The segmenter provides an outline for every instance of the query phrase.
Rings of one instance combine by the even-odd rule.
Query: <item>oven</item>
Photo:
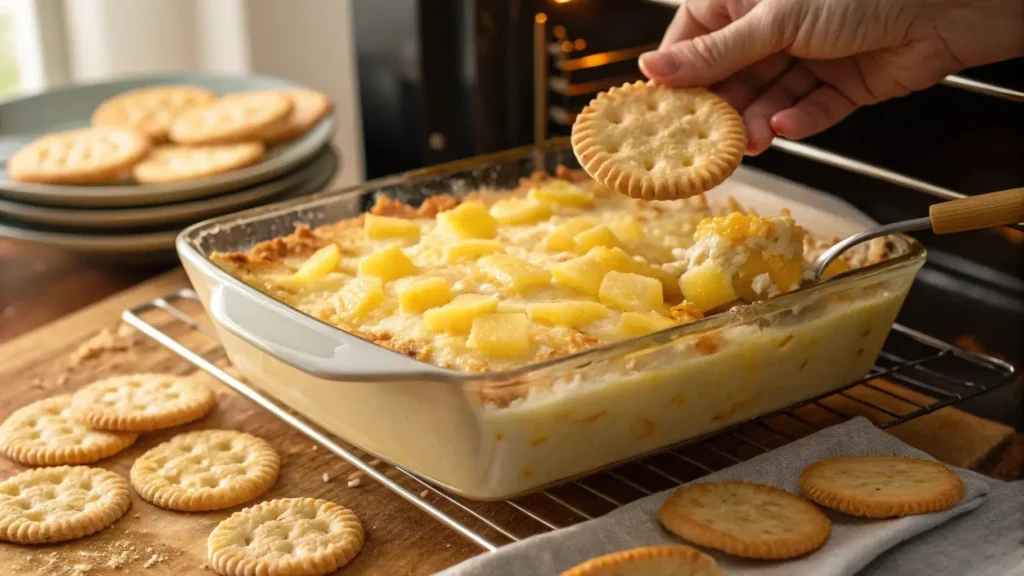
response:
[[[392,143],[375,150],[369,133],[367,156],[385,158],[393,163],[372,176],[510,148],[568,134],[576,113],[601,89],[641,78],[636,64],[639,54],[656,47],[679,2],[670,0],[408,0],[416,15],[415,34],[400,66],[404,73],[401,85],[409,101],[402,109],[402,127]],[[1024,60],[1018,59],[964,72],[931,89],[860,110],[834,128],[801,142],[778,141],[765,153],[744,163],[837,195],[882,223],[926,215],[928,204],[945,199],[1024,185]],[[1024,228],[1017,227],[942,236],[919,234],[930,255],[899,320],[944,340],[1020,361],[1024,347]],[[1020,384],[976,407],[983,414],[1024,428]],[[374,116],[375,98],[363,96],[364,115]]]

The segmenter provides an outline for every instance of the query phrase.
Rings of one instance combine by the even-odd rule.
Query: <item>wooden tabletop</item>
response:
[[[0,238],[0,344],[125,289],[166,270],[167,266],[148,266],[120,267],[105,265],[102,261],[85,259],[70,252],[37,244]]]

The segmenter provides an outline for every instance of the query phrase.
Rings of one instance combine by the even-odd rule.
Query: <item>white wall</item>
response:
[[[72,79],[77,82],[95,81],[127,74],[187,71],[198,69],[199,58],[195,2],[186,0],[65,0],[64,5]]]
[[[63,14],[67,35],[69,79],[74,82],[96,81],[132,74],[196,71],[230,74],[254,73],[283,77],[325,92],[335,104],[339,127],[334,143],[342,158],[342,169],[335,184],[351,184],[364,180],[362,133],[358,96],[354,35],[350,0],[81,0],[63,0]]]

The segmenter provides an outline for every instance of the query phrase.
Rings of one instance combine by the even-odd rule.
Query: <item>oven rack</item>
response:
[[[997,358],[959,348],[902,325],[895,324],[871,375],[840,390],[726,429],[533,494],[500,502],[474,502],[448,493],[406,469],[373,461],[375,457],[345,443],[215,364],[225,354],[195,292],[188,288],[124,311],[122,319],[168,349],[283,420],[287,424],[341,458],[383,486],[486,551],[538,534],[592,519],[639,498],[675,486],[758,455],[823,428],[859,415],[867,417],[883,429],[897,425],[1010,383],[1017,372],[1013,365]],[[197,331],[212,340],[207,352],[198,352],[169,333]]]

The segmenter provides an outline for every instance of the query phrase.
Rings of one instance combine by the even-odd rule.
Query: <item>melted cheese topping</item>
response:
[[[697,308],[683,301],[678,279],[693,262],[715,260],[730,268],[737,264],[737,248],[789,255],[802,253],[802,232],[787,218],[771,224],[767,233],[747,235],[738,245],[727,230],[703,223],[696,248],[693,233],[704,218],[727,213],[728,207],[709,207],[702,198],[676,202],[642,202],[611,193],[593,184],[550,179],[529,190],[478,193],[465,200],[458,208],[429,217],[385,200],[385,213],[304,232],[310,247],[293,250],[287,239],[272,241],[271,257],[258,258],[216,253],[212,259],[254,287],[317,318],[398,351],[441,366],[468,371],[493,371],[513,368],[654,331],[702,317]],[[589,264],[602,261],[596,283],[557,272],[561,263]],[[527,262],[528,271],[504,273],[509,262]],[[498,302],[466,300],[465,295],[485,296]],[[566,303],[592,302],[570,310]],[[387,213],[402,215],[403,221],[389,220]],[[757,293],[769,291],[760,280]],[[453,306],[465,314],[452,315]],[[310,251],[327,246],[311,257]],[[445,306],[453,297],[457,305]]]

